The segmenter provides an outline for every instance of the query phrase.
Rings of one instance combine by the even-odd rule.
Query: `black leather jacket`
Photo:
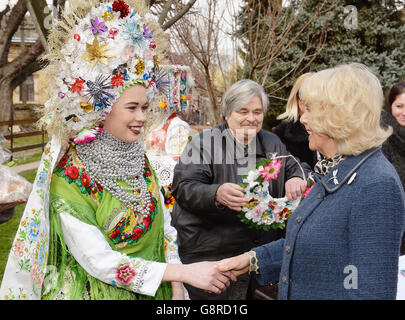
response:
[[[209,150],[200,141],[207,141],[207,133],[211,133],[215,130],[223,134],[228,127],[226,123],[210,129],[205,130],[198,134],[188,144],[174,170],[173,188],[172,193],[176,200],[172,215],[172,224],[178,232],[178,240],[179,254],[183,263],[190,263],[205,260],[216,260],[237,255],[257,246],[279,239],[284,236],[284,230],[276,230],[264,231],[250,228],[239,220],[236,212],[227,208],[221,209],[215,205],[215,197],[218,187],[222,184],[228,182],[236,183],[243,182],[238,170],[241,161],[236,160],[232,165],[226,158],[227,151],[234,140],[225,134],[209,147],[212,156],[207,156]],[[261,129],[255,138],[256,150],[254,157],[256,163],[262,158],[270,158],[271,154],[284,155],[289,154],[284,145],[277,136]],[[282,158],[283,165],[277,179],[272,181],[269,188],[272,196],[277,198],[285,196],[284,185],[287,180],[293,177],[302,177],[302,171],[293,158]],[[200,157],[206,161],[199,164],[189,163],[184,156],[189,155],[193,152],[200,151]],[[222,154],[222,163],[213,160],[218,154]],[[306,175],[310,168],[302,163]]]

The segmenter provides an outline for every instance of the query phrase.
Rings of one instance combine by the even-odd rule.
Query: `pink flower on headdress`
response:
[[[109,31],[109,35],[107,37],[110,39],[115,39],[115,35],[116,37],[118,33],[118,29],[114,27],[112,27]]]
[[[265,181],[269,181],[273,179],[277,180],[277,176],[280,171],[282,164],[281,160],[278,161],[274,160],[273,159],[263,170],[259,171],[259,172],[264,180]]]
[[[125,47],[121,55],[121,57],[125,63],[127,61],[133,56],[134,52],[134,46],[130,45]]]

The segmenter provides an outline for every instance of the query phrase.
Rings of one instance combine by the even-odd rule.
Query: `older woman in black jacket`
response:
[[[176,202],[172,215],[172,225],[177,229],[179,254],[183,263],[207,260],[217,260],[249,250],[253,247],[279,239],[284,235],[281,230],[262,231],[251,229],[239,220],[236,214],[240,211],[246,202],[242,189],[237,183],[242,182],[242,175],[247,173],[250,166],[255,164],[263,158],[271,158],[273,154],[282,155],[290,155],[277,136],[262,129],[262,122],[267,109],[268,101],[262,86],[251,80],[241,80],[229,88],[223,97],[222,114],[225,120],[223,124],[203,131],[194,137],[184,150],[179,162],[174,169],[173,192]],[[282,158],[282,167],[277,180],[273,180],[269,187],[270,194],[276,198],[286,196],[290,199],[295,199],[306,189],[302,170],[293,157]],[[246,299],[250,279],[249,275],[243,275],[221,295],[212,295],[198,289],[187,287],[191,299]]]

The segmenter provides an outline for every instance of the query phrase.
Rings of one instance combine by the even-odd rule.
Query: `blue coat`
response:
[[[404,230],[405,204],[405,196],[401,182],[394,168],[383,155],[379,148],[369,150],[358,156],[350,156],[334,168],[325,176],[315,175],[316,184],[305,199],[290,217],[286,227],[286,238],[255,248],[259,264],[260,275],[256,278],[262,286],[279,282],[279,299],[396,299],[398,262],[401,238]],[[331,177],[337,168],[337,182]]]

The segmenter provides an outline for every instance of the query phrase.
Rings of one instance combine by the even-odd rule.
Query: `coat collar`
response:
[[[317,183],[321,183],[327,193],[331,193],[335,192],[343,185],[347,182],[349,184],[354,180],[356,175],[356,171],[364,162],[382,148],[380,147],[375,147],[364,152],[358,156],[350,156],[333,168],[324,176],[317,174],[316,173],[314,177]]]

